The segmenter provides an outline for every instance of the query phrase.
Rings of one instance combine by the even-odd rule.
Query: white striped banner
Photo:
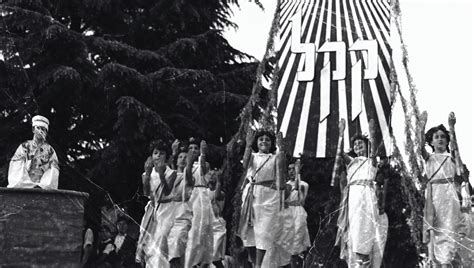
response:
[[[318,157],[335,157],[338,135],[338,121],[344,117],[347,123],[344,148],[349,149],[349,137],[357,133],[368,134],[368,121],[373,118],[377,129],[375,139],[379,155],[389,154],[390,138],[390,66],[391,62],[389,0],[282,0],[280,8],[280,30],[276,44],[277,54],[280,73],[277,82],[277,96],[278,128],[287,140],[290,152],[296,157],[301,153]]]

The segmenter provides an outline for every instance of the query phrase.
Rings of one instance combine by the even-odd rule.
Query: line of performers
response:
[[[460,241],[470,233],[470,219],[469,213],[471,209],[468,176],[468,171],[461,161],[456,140],[454,127],[456,120],[454,113],[450,113],[448,120],[450,131],[441,125],[432,128],[425,133],[425,127],[428,113],[424,112],[420,118],[422,130],[419,134],[421,139],[419,150],[423,159],[424,172],[421,182],[421,188],[425,190],[425,205],[423,219],[423,242],[428,246],[428,262],[431,267],[463,267],[458,252],[461,246]],[[339,126],[339,137],[338,152],[334,170],[343,170],[340,173],[342,197],[338,221],[338,231],[336,241],[336,245],[341,247],[340,258],[345,259],[349,267],[381,267],[388,230],[388,218],[384,211],[385,198],[388,178],[379,178],[376,148],[372,139],[374,135],[374,123],[372,119],[369,123],[369,137],[358,135],[353,136],[351,142],[352,151],[347,154],[341,151],[341,142],[344,135],[345,121],[341,120]],[[426,142],[434,152],[428,153],[424,146]]]
[[[169,147],[161,142],[153,146],[152,155],[146,162],[143,176],[144,190],[150,197],[142,223],[136,259],[150,267],[206,267],[211,264],[221,268],[225,252],[226,230],[222,215],[224,196],[221,186],[222,174],[216,171],[211,171],[206,160],[206,143],[191,141],[184,150],[179,151],[177,141],[172,145],[173,163],[167,164]],[[295,267],[299,254],[305,252],[310,245],[306,220],[307,214],[303,207],[309,185],[300,179],[301,164],[299,160],[288,166],[281,132],[276,137],[272,132],[248,130],[246,140],[246,149],[243,157],[244,177],[241,189],[242,195],[242,204],[237,234],[243,243],[253,267]],[[351,139],[351,152],[344,153],[341,146],[346,122],[342,119],[339,125],[339,141],[335,167],[340,177],[342,197],[339,213],[336,245],[341,247],[340,257],[346,260],[349,267],[381,267],[389,223],[383,207],[388,180],[377,179],[378,166],[373,138],[374,134],[373,119],[369,123],[370,136],[356,135]],[[461,182],[465,187],[468,179],[462,166],[457,147],[454,130],[455,118],[452,112],[449,119],[450,132],[442,125],[430,129],[423,137],[433,150],[431,154],[421,147],[426,172],[423,184],[426,197],[424,213],[424,242],[428,244],[429,256],[433,266],[446,267],[454,263],[460,239],[469,233],[468,215],[462,213],[461,206],[468,207],[470,198],[464,187],[460,194]],[[427,117],[425,112],[422,117],[423,133]]]
[[[222,217],[225,194],[222,190],[222,171],[210,170],[206,158],[207,146],[205,141],[198,142],[194,138],[185,146],[179,146],[179,141],[175,141],[171,147],[161,141],[151,143],[151,156],[146,160],[143,176],[144,193],[149,196],[150,200],[145,209],[145,213],[141,222],[140,235],[137,247],[136,260],[147,267],[208,267],[212,264],[216,267],[223,267],[226,245],[226,223]],[[290,265],[291,261],[296,262],[299,254],[304,252],[311,245],[306,222],[307,215],[303,207],[308,190],[308,184],[300,180],[300,161],[290,164],[287,172],[286,161],[283,149],[275,154],[276,148],[275,136],[269,131],[249,132],[247,144],[244,160],[247,170],[243,187],[243,197],[242,214],[238,233],[255,266],[274,267]]]
[[[146,160],[143,176],[144,193],[150,197],[142,220],[140,236],[137,247],[136,259],[148,267],[205,267],[211,264],[221,268],[226,246],[226,224],[222,217],[225,195],[222,191],[222,173],[210,169],[206,161],[207,143],[191,140],[185,148],[180,150],[179,142],[174,142],[171,147],[162,142],[152,143],[150,157]],[[306,221],[307,215],[303,207],[309,186],[300,179],[301,164],[297,160],[288,170],[281,133],[276,137],[269,131],[248,131],[246,139],[246,148],[243,159],[245,177],[242,188],[242,205],[238,233],[254,267],[274,267],[295,264],[296,256],[305,251],[310,244]],[[441,124],[424,133],[428,114],[423,113],[421,117],[421,148],[415,148],[422,153],[425,175],[422,185],[425,193],[425,205],[423,219],[423,240],[428,246],[429,259],[435,267],[449,267],[455,263],[461,239],[470,233],[469,223],[470,197],[468,185],[468,173],[460,158],[454,128],[456,121],[454,113],[448,115],[449,131]],[[335,170],[340,170],[342,199],[338,222],[338,233],[336,243],[341,249],[341,255],[351,267],[380,267],[387,236],[388,221],[383,209],[384,198],[377,198],[377,193],[386,191],[386,185],[377,180],[377,170],[376,149],[372,140],[374,136],[373,122],[369,122],[370,136],[355,135],[351,141],[352,152],[346,154],[342,150],[345,122],[340,120],[338,153],[335,164]],[[20,144],[10,162],[8,176],[8,187],[57,189],[59,172],[58,161],[54,150],[46,141],[49,128],[49,120],[41,115],[32,118],[33,139]],[[424,149],[425,142],[434,150],[431,154]]]

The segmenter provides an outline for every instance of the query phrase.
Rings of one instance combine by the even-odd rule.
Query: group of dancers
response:
[[[421,148],[414,148],[422,152],[424,171],[421,188],[425,195],[425,205],[423,219],[423,241],[428,247],[428,262],[431,267],[461,267],[458,251],[460,247],[460,240],[469,235],[470,229],[469,215],[470,207],[470,196],[468,188],[468,172],[461,161],[456,140],[455,129],[456,119],[454,113],[450,113],[448,120],[449,126],[449,131],[442,125],[431,128],[424,134],[428,113],[424,112],[421,117]],[[340,257],[346,260],[349,267],[381,267],[388,229],[388,219],[383,207],[384,206],[387,183],[387,178],[381,180],[376,178],[378,166],[373,138],[374,134],[374,123],[372,119],[369,123],[369,137],[358,135],[353,136],[351,142],[352,151],[346,155],[339,146],[335,170],[343,161],[345,168],[340,174],[342,198],[338,221],[338,232],[335,244],[341,248]],[[344,137],[345,121],[341,120],[339,126],[340,141]],[[425,148],[425,144],[429,145],[433,152],[429,154]]]
[[[178,141],[173,142],[172,149],[162,141],[153,142],[150,146],[151,156],[145,161],[145,171],[142,176],[144,193],[151,198],[145,208],[145,213],[141,222],[140,235],[137,246],[136,261],[147,267],[192,267],[199,264],[205,266],[213,263],[217,267],[223,267],[222,262],[225,254],[226,232],[226,224],[221,215],[223,207],[224,197],[221,186],[222,174],[218,171],[210,170],[209,165],[206,161],[207,146],[205,140],[199,143],[193,138],[186,147],[180,147]]]
[[[222,171],[212,170],[206,160],[207,146],[205,141],[200,142],[192,138],[182,147],[177,139],[170,147],[162,141],[154,142],[150,146],[151,155],[145,163],[145,171],[142,176],[144,192],[150,199],[145,208],[145,213],[142,220],[136,255],[136,261],[147,267],[208,267],[212,264],[216,267],[223,267],[226,247],[226,223],[222,216],[225,194],[222,189]],[[303,207],[308,190],[308,184],[300,180],[301,165],[299,160],[286,166],[287,161],[281,143],[281,134],[277,140],[274,134],[268,131],[250,131],[246,138],[247,146],[244,156],[245,180],[242,186],[243,194],[242,211],[238,234],[248,252],[249,261],[256,267],[283,267],[298,263],[298,255],[306,251],[310,245],[310,241],[306,221],[307,214]],[[277,146],[276,139],[280,145],[280,151],[275,154]]]
[[[144,189],[151,197],[143,219],[137,257],[151,267],[206,267],[212,263],[217,267],[223,267],[222,261],[224,257],[226,236],[225,222],[221,217],[224,199],[222,188],[222,174],[211,170],[206,160],[206,143],[192,141],[178,153],[177,141],[173,145],[172,163],[168,163],[169,149],[163,144],[154,146],[152,156],[147,160],[143,177]],[[306,221],[307,214],[303,207],[308,191],[308,184],[301,180],[301,160],[291,161],[286,156],[282,135],[263,130],[249,130],[246,139],[246,147],[243,158],[244,176],[241,188],[242,204],[237,235],[243,243],[253,267],[298,267],[298,255],[304,252],[311,246]],[[369,123],[369,136],[357,134],[351,138],[351,152],[345,153],[340,145],[344,136],[345,121],[341,120],[339,127],[340,140],[335,165],[340,180],[342,201],[339,214],[336,244],[341,249],[340,257],[346,260],[349,267],[381,267],[389,224],[383,205],[387,186],[386,179],[377,179],[379,163],[377,162],[373,119]],[[425,179],[422,186],[426,198],[424,214],[424,242],[428,244],[430,260],[433,266],[448,267],[454,263],[459,243],[458,239],[468,234],[469,228],[466,215],[461,210],[462,204],[468,202],[469,194],[460,194],[461,183],[465,186],[468,179],[460,161],[454,130],[455,116],[451,113],[448,120],[450,132],[442,124],[422,134],[422,146],[426,143],[434,150],[431,154],[421,147],[425,168]],[[422,117],[423,133],[426,122],[426,112]]]
[[[226,249],[226,223],[222,217],[224,203],[226,196],[222,189],[222,171],[212,170],[206,160],[207,142],[191,139],[184,147],[177,140],[170,146],[163,141],[153,142],[150,147],[150,155],[145,163],[142,177],[144,194],[150,197],[141,224],[135,260],[147,267],[208,267],[212,264],[216,267],[222,267]],[[306,221],[307,214],[303,207],[308,191],[308,184],[301,180],[301,161],[287,161],[282,134],[275,135],[270,131],[261,130],[257,131],[249,130],[246,139],[246,147],[243,158],[244,178],[241,189],[242,199],[239,227],[237,233],[248,253],[248,258],[254,267],[297,267],[298,255],[305,252],[310,245],[310,241]],[[423,240],[428,246],[429,259],[434,267],[450,267],[456,262],[460,239],[469,234],[470,195],[468,189],[468,172],[460,159],[454,127],[456,122],[454,112],[448,116],[449,132],[442,124],[424,132],[428,114],[422,113],[421,149],[425,173],[422,187],[425,197]],[[341,250],[340,257],[346,260],[349,267],[380,267],[388,232],[388,220],[383,208],[384,198],[378,198],[380,192],[386,192],[386,180],[377,180],[378,163],[373,139],[374,133],[373,121],[369,121],[369,137],[358,134],[351,138],[351,152],[344,153],[341,146],[346,122],[342,119],[339,125],[339,144],[334,170],[341,170],[340,175],[342,198],[339,214],[336,244]],[[32,122],[33,139],[25,142],[19,146],[10,162],[8,178],[9,187],[57,189],[59,169],[56,154],[46,140],[50,122],[44,116],[34,116]],[[429,153],[424,149],[425,141],[434,152]]]

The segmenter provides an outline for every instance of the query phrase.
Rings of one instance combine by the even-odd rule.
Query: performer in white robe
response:
[[[145,164],[145,173],[143,174],[144,194],[149,196],[150,200],[145,208],[145,213],[141,222],[139,239],[137,244],[136,261],[143,263],[150,267],[166,267],[169,263],[167,257],[167,235],[173,222],[174,212],[170,196],[176,175],[175,171],[166,166],[167,158],[169,154],[169,147],[162,141],[152,142],[150,148],[153,154],[147,160]]]
[[[177,177],[172,195],[174,195],[172,199],[175,205],[175,219],[172,227],[169,233],[168,240],[168,255],[171,267],[176,268],[183,267],[185,260],[184,256],[185,256],[186,245],[188,237],[188,233],[191,227],[192,211],[189,200],[191,194],[193,181],[192,180],[192,176],[185,176],[185,170],[187,163],[187,157],[192,158],[192,153],[188,153],[187,150],[176,153],[175,165],[177,168]],[[192,160],[188,161],[192,166]]]
[[[282,193],[282,198],[285,197],[281,211],[279,213],[279,221],[275,226],[277,229],[277,236],[274,247],[266,253],[261,267],[287,267],[291,262],[291,267],[299,267],[298,263],[299,259],[298,254],[303,253],[307,248],[311,246],[306,222],[307,214],[303,207],[304,201],[306,197],[309,185],[300,179],[300,160],[297,160],[296,163],[288,164],[288,180],[285,186],[284,196]],[[298,187],[300,190],[298,193]]]
[[[433,267],[452,267],[455,262],[457,253],[461,244],[460,239],[468,235],[468,229],[464,223],[467,219],[461,210],[461,201],[459,197],[467,198],[469,203],[469,194],[463,197],[462,193],[458,195],[458,189],[462,180],[467,180],[468,176],[458,176],[463,172],[456,141],[454,127],[456,120],[454,113],[450,113],[448,120],[450,127],[449,133],[443,125],[431,128],[425,135],[426,142],[433,149],[433,153],[429,154],[423,146],[422,152],[425,163],[427,183],[426,187],[425,196],[426,197],[424,215],[424,242],[428,244],[429,254]],[[426,123],[426,112],[422,120],[423,128]],[[448,145],[451,145],[452,155],[449,152]],[[460,181],[454,179],[459,177]]]
[[[21,144],[17,149],[10,162],[8,174],[8,188],[31,188],[54,189],[58,189],[59,168],[57,155],[52,147],[46,142],[49,126],[49,120],[43,116],[37,115],[32,118],[33,136],[33,140],[29,140]]]
[[[300,171],[301,167],[300,160],[297,160],[295,164],[290,164],[288,168],[289,180],[287,184],[290,188],[290,192],[286,202],[291,212],[292,218],[294,225],[294,235],[291,248],[292,262],[292,266],[296,267],[298,260],[298,255],[304,252],[311,246],[307,224],[307,213],[303,207],[309,188],[307,183],[301,180],[300,176]]]
[[[201,267],[209,267],[213,259],[213,241],[212,220],[213,216],[210,193],[208,186],[208,182],[205,175],[209,169],[208,164],[205,160],[207,145],[205,141],[202,141],[199,148],[195,143],[191,143],[188,150],[195,152],[195,156],[194,159],[198,160],[193,166],[191,171],[188,167],[185,172],[192,172],[194,183],[190,201],[192,208],[193,217],[192,218],[191,228],[188,235],[185,257],[185,268],[189,268],[197,265],[201,265]]]
[[[286,181],[279,174],[286,174],[286,168],[284,152],[282,145],[282,140],[281,133],[278,134],[278,145],[281,149],[277,154],[273,154],[276,150],[275,136],[271,132],[265,131],[259,131],[256,135],[253,130],[249,130],[246,140],[247,144],[243,162],[247,172],[242,195],[242,209],[238,233],[249,253],[253,263],[257,268],[261,267],[266,251],[273,248],[277,233],[277,229],[274,225],[279,219],[280,204],[281,198],[280,190]],[[258,153],[251,153],[252,146],[255,151]]]
[[[355,158],[341,152],[344,161],[347,165],[347,186],[345,187],[343,195],[344,199],[342,203],[338,225],[339,229],[337,243],[342,237],[341,252],[341,256],[345,259],[350,267],[380,267],[381,264],[388,231],[388,220],[387,216],[384,212],[379,210],[377,202],[375,176],[376,178],[377,170],[375,159],[375,148],[373,146],[369,156],[369,144],[373,144],[365,136],[359,135],[355,135],[352,140],[353,153],[357,154]],[[341,120],[339,127],[340,137],[344,136],[345,121]],[[369,123],[370,132],[370,138],[374,138],[374,123],[372,119]]]
[[[281,200],[280,203],[280,209],[277,215],[277,221],[273,223],[276,230],[276,236],[274,242],[273,247],[266,251],[262,264],[262,268],[287,267],[290,265],[291,259],[291,253],[295,232],[294,220],[291,212],[285,198],[289,196],[289,189],[281,190],[280,195]]]

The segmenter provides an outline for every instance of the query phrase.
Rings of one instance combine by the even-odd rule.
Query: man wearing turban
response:
[[[32,123],[33,139],[22,143],[17,149],[10,162],[8,176],[8,188],[31,188],[54,189],[58,188],[59,169],[57,156],[53,148],[46,142],[46,138],[49,127],[49,120],[45,117],[37,115],[32,118]]]

